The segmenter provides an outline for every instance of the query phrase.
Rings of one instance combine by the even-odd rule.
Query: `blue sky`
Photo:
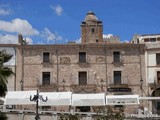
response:
[[[0,43],[17,43],[17,36],[20,32],[30,44],[54,44],[56,39],[56,44],[62,44],[71,41],[77,41],[81,38],[80,24],[84,19],[88,11],[93,11],[96,15],[103,23],[103,35],[112,34],[120,37],[121,41],[127,41],[131,40],[132,36],[135,34],[156,34],[160,33],[160,0],[0,0]]]

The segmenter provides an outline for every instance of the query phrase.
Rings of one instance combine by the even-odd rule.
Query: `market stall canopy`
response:
[[[105,94],[104,93],[100,93],[98,94],[72,94],[72,106],[104,106],[105,104]]]
[[[135,105],[139,104],[139,95],[107,95],[106,98],[106,105]]]
[[[5,97],[4,104],[5,105],[24,105],[37,104],[33,101],[30,101],[30,96],[32,96],[36,95],[36,91],[10,91],[8,92],[7,93]]]
[[[160,100],[160,97],[139,97],[140,100]]]
[[[47,96],[48,100],[45,102],[44,103],[41,99],[39,102],[41,103],[38,105],[43,106],[67,106],[71,105],[71,98],[72,92],[40,92],[39,94],[45,99]]]

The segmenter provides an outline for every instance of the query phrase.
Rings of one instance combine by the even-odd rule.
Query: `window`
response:
[[[51,106],[42,106],[42,110],[46,111],[51,109]]]
[[[87,72],[79,72],[79,85],[86,85],[87,83]]]
[[[95,29],[93,28],[91,28],[91,32],[94,33],[95,31]]]
[[[49,52],[43,52],[43,62],[49,62],[50,54]]]
[[[113,56],[114,62],[120,62],[120,52],[113,52]]]
[[[50,85],[50,72],[43,72],[42,75],[42,84],[45,85]]]
[[[156,38],[150,38],[150,42],[156,42]]]
[[[160,71],[157,71],[157,83],[160,84]]]
[[[160,110],[160,101],[157,101],[157,110]]]
[[[149,38],[145,38],[144,41],[145,42],[149,42]]]
[[[86,62],[86,52],[79,52],[79,62]]]
[[[156,61],[157,65],[160,65],[160,53],[156,53]]]
[[[158,36],[157,41],[160,41],[160,37],[159,38]]]
[[[114,79],[114,84],[121,84],[121,71],[114,71],[114,77],[113,75]]]

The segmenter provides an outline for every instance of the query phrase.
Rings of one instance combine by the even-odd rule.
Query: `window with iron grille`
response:
[[[42,85],[50,85],[50,72],[43,72],[42,75]]]
[[[49,52],[43,52],[43,62],[49,62],[50,54]]]
[[[156,61],[157,65],[160,65],[160,53],[156,53]]]
[[[113,52],[113,58],[114,62],[120,62],[120,52]]]
[[[87,72],[79,72],[79,85],[87,85]]]
[[[79,52],[79,62],[86,62],[86,52]]]
[[[113,75],[114,79],[114,84],[121,84],[121,71],[114,71],[114,77]]]

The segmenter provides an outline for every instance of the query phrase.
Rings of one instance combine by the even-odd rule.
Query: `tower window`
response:
[[[86,62],[86,52],[79,52],[79,62]]]
[[[91,28],[91,32],[94,33],[95,31],[95,29],[93,28]]]
[[[86,85],[87,83],[87,72],[79,72],[79,85]]]
[[[98,39],[96,39],[96,42],[98,42]]]

